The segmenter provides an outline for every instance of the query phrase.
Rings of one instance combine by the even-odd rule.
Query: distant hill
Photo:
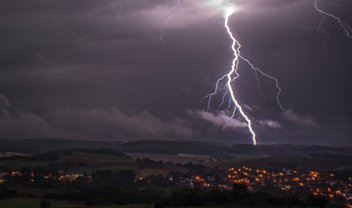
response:
[[[295,156],[311,158],[334,158],[342,156],[349,158],[352,157],[352,147],[333,147],[315,146],[293,145],[257,145],[259,146],[237,144],[232,146],[225,144],[214,142],[192,141],[146,140],[122,143],[121,142],[97,141],[82,141],[72,140],[50,139],[31,139],[29,140],[0,140],[0,152],[13,152],[33,154],[65,149],[75,149],[79,148],[86,149],[110,149],[117,150],[124,153],[137,153],[160,154],[168,154],[172,155],[183,154],[206,155],[221,157],[226,156],[246,155],[251,156],[271,156],[275,157],[288,156]]]
[[[119,145],[119,150],[123,152],[130,153],[140,153],[163,154],[186,154],[205,155],[209,155],[224,156],[230,153],[231,149],[227,146],[219,143],[204,142],[198,141],[170,141],[148,140],[140,141],[124,143]]]
[[[222,167],[226,168],[235,166],[240,167],[244,165],[250,167],[274,168],[278,167],[282,168],[289,167],[293,168],[318,169],[352,168],[352,147],[333,147],[313,146],[291,145],[260,145],[256,146],[250,145],[226,145],[226,144],[197,141],[166,141],[150,140],[129,142],[125,143],[115,142],[81,141],[63,140],[0,140],[0,152],[14,152],[25,153],[33,155],[30,159],[24,161],[20,158],[9,160],[5,157],[1,160],[0,167],[14,167],[48,165],[54,161],[60,167],[68,167],[73,170],[77,170],[77,165],[79,170],[90,171],[102,168],[123,169],[135,169],[136,165],[132,158],[146,158],[155,160],[176,161],[202,161],[211,166]]]

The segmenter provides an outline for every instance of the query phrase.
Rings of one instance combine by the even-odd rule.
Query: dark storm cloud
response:
[[[284,90],[282,97],[285,107],[292,109],[282,113],[277,108],[272,83],[261,78],[264,92],[268,96],[265,100],[258,96],[252,72],[244,66],[238,86],[238,96],[253,119],[262,143],[308,143],[338,145],[352,142],[349,138],[352,112],[348,106],[352,105],[343,90],[349,87],[352,63],[350,57],[352,45],[337,25],[329,19],[324,25],[332,35],[327,49],[323,48],[324,36],[313,28],[320,22],[320,16],[313,11],[313,1],[295,0],[182,0],[33,0],[29,1],[15,0],[10,1],[0,0],[0,113],[0,137],[47,137],[104,139],[165,137],[169,136],[207,139],[222,138],[232,141],[247,141],[249,136],[241,120],[230,120],[221,113],[211,113],[200,110],[187,111],[187,109],[202,109],[205,105],[200,103],[201,97],[211,91],[216,79],[222,75],[232,58],[227,35],[223,27],[223,10],[234,1],[241,8],[231,19],[231,25],[236,35],[243,44],[242,53],[267,72],[278,77]],[[321,6],[339,14],[348,22],[352,24],[348,8],[352,6],[351,2],[341,0],[342,8],[322,0]],[[340,131],[332,143],[328,136]],[[159,41],[161,31],[165,36],[165,41]],[[328,126],[334,126],[327,134]],[[173,17],[165,24],[171,13]],[[228,129],[222,130],[225,125]]]
[[[14,113],[10,116],[6,116],[0,117],[0,135],[5,135],[9,138],[60,138],[83,139],[101,139],[108,140],[145,137],[157,138],[164,137],[189,137],[193,135],[193,130],[189,128],[187,122],[181,119],[177,118],[170,120],[163,120],[145,111],[138,113],[132,113],[128,114],[124,113],[118,108],[114,108],[106,109],[101,108],[97,109],[68,109],[53,111],[41,116],[31,112],[23,112],[19,111]]]
[[[315,120],[312,116],[300,115],[299,115],[294,111],[290,109],[288,109],[284,114],[284,118],[291,122],[293,122],[299,125],[306,126],[316,126],[317,124]]]

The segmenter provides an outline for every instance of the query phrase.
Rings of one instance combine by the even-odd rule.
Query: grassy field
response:
[[[121,157],[113,155],[109,155],[90,153],[73,153],[75,154],[65,155],[61,156],[60,161],[60,162],[64,162],[69,161],[75,163],[82,162],[89,165],[85,167],[74,168],[69,171],[72,173],[81,173],[85,172],[90,173],[99,170],[105,170],[107,169],[115,171],[126,170],[132,170],[136,171],[137,167],[137,163],[133,159],[125,157]]]
[[[16,186],[18,187],[13,187],[12,189],[16,190],[20,194],[24,194],[24,196],[29,196],[34,195],[38,197],[42,197],[48,193],[64,193],[64,188],[60,189],[46,188],[26,187]]]
[[[64,162],[69,161],[74,163],[81,162],[85,163],[92,166],[107,166],[106,163],[109,166],[125,164],[132,165],[134,164],[134,160],[129,158],[116,156],[114,155],[99,154],[91,153],[84,153],[78,152],[80,153],[75,153],[67,155],[62,155],[60,159],[61,162]]]
[[[9,160],[4,160],[0,161],[0,167],[5,167],[11,169],[18,169],[24,167],[31,167],[46,166],[50,163],[46,161],[28,161],[24,159],[7,159]]]
[[[0,200],[0,207],[3,208],[37,208],[41,207],[39,206],[41,199],[37,198],[17,198],[13,199],[5,200]],[[47,200],[50,202],[51,206],[50,208],[86,208],[85,204],[83,203],[75,202],[63,201],[51,200]],[[154,206],[150,205],[122,205],[118,207],[121,208],[151,208]],[[91,208],[115,208],[118,206],[114,205],[109,205],[111,206],[88,206]]]
[[[66,162],[79,163],[83,163],[88,165],[83,167],[81,166],[73,167],[69,167],[69,173],[81,173],[85,172],[89,173],[93,172],[97,170],[108,169],[117,171],[120,170],[137,170],[137,165],[136,161],[131,158],[112,155],[103,154],[87,153],[83,153],[79,152],[75,153],[66,155],[61,155],[59,160],[52,162],[65,164]],[[23,167],[44,167],[48,166],[50,162],[46,161],[33,161],[27,160],[23,158],[15,158],[17,159],[0,160],[0,167],[5,167],[12,170],[17,170]]]
[[[190,162],[195,163],[205,163],[203,162],[212,159],[212,157],[210,156],[204,155],[184,154],[160,154],[140,153],[128,153],[126,154],[135,159],[148,159],[156,161],[160,161],[176,163],[186,163]]]

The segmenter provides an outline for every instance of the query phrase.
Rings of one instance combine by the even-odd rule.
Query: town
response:
[[[350,206],[352,206],[352,177],[342,178],[336,177],[339,173],[336,171],[321,172],[315,171],[301,171],[289,169],[275,170],[267,170],[255,169],[247,167],[235,168],[231,168],[219,178],[206,174],[202,176],[194,176],[191,181],[191,184],[198,184],[190,187],[209,188],[230,189],[235,184],[244,184],[249,191],[256,192],[261,191],[270,193],[274,195],[281,195],[303,197],[309,194],[326,197],[330,202],[340,202]]]
[[[136,187],[139,191],[156,189],[171,190],[199,190],[206,191],[215,190],[224,191],[233,189],[234,186],[244,186],[248,191],[253,193],[260,192],[266,193],[278,197],[296,197],[303,200],[310,195],[323,198],[327,203],[342,204],[348,207],[352,207],[352,179],[349,174],[345,174],[339,170],[323,171],[309,170],[309,171],[286,168],[282,169],[258,169],[244,166],[242,167],[234,167],[227,169],[198,167],[194,168],[191,164],[187,164],[190,171],[185,173],[171,172],[163,176],[151,174],[143,177],[132,171],[126,171],[114,172],[111,170],[103,170],[91,173],[65,173],[65,171],[52,171],[41,169],[28,169],[24,168],[14,171],[2,171],[0,174],[0,185],[4,186],[7,184],[21,184],[25,186],[58,188],[64,185],[66,192],[69,186],[72,192],[76,193],[81,191],[77,184],[80,183],[95,184],[105,181],[108,183],[116,183],[120,186],[131,187]],[[56,194],[48,194],[52,197]]]

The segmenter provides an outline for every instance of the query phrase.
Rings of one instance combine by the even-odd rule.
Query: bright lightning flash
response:
[[[237,110],[247,123],[247,126],[252,138],[253,145],[257,145],[256,134],[253,128],[253,122],[245,112],[243,108],[238,101],[236,97],[236,92],[232,85],[233,81],[240,77],[239,70],[239,64],[241,60],[248,64],[255,73],[255,77],[258,83],[258,90],[261,95],[262,93],[260,87],[260,81],[258,77],[258,73],[267,78],[273,80],[278,91],[277,94],[276,99],[279,106],[282,111],[285,111],[281,103],[279,98],[282,91],[279,85],[279,81],[274,77],[267,74],[260,69],[254,66],[247,58],[243,57],[240,53],[241,45],[232,32],[228,22],[230,18],[239,8],[233,6],[226,8],[224,19],[225,17],[225,23],[224,25],[228,34],[232,41],[231,48],[233,52],[234,57],[232,62],[231,69],[228,73],[224,75],[219,79],[217,80],[214,91],[210,94],[205,97],[208,98],[208,103],[207,108],[209,112],[213,96],[214,96],[221,90],[226,91],[222,98],[222,102],[218,108],[218,111],[224,103],[225,97],[229,95],[230,99],[228,109],[233,105],[234,106],[231,117],[233,119]]]
[[[242,116],[246,121],[248,126],[248,128],[252,136],[253,145],[257,144],[256,138],[256,134],[252,127],[252,122],[249,118],[244,111],[242,107],[238,102],[236,98],[234,89],[233,89],[231,84],[233,80],[238,78],[239,77],[238,68],[239,61],[240,49],[241,46],[232,33],[228,23],[229,23],[229,19],[235,11],[236,10],[232,7],[231,7],[227,9],[225,16],[225,27],[229,35],[233,42],[231,47],[233,51],[234,55],[234,58],[232,62],[232,66],[230,71],[227,75],[227,87],[232,101]],[[233,75],[235,75],[235,76],[233,79]],[[234,117],[234,112],[233,115]]]
[[[250,66],[250,68],[254,71],[256,80],[258,85],[258,90],[261,95],[263,95],[261,89],[260,81],[258,76],[259,74],[275,82],[275,86],[277,90],[276,99],[278,105],[282,111],[286,111],[281,103],[280,99],[280,95],[282,91],[278,79],[264,72],[253,64],[248,59],[241,55],[241,45],[232,32],[228,22],[230,18],[239,8],[234,5],[225,8],[225,12],[224,16],[225,22],[225,28],[228,34],[232,41],[231,48],[233,52],[234,57],[232,63],[230,71],[217,80],[214,91],[206,96],[205,98],[208,98],[207,109],[209,111],[211,106],[212,98],[217,95],[221,91],[225,91],[222,97],[222,101],[216,110],[220,110],[224,103],[226,98],[229,97],[229,104],[226,110],[227,111],[232,108],[232,113],[231,118],[234,118],[237,110],[247,123],[248,129],[252,137],[253,144],[256,145],[257,143],[256,138],[256,134],[253,128],[253,122],[246,113],[243,108],[238,101],[236,97],[236,92],[232,85],[233,82],[240,77],[239,71],[239,67],[240,61],[242,61]],[[318,7],[318,0],[314,0],[314,8],[322,18],[318,25],[317,30],[325,34],[326,38],[325,47],[329,39],[329,33],[324,29],[322,27],[327,17],[336,21],[343,30],[344,30],[346,37],[352,39],[352,28],[344,21],[339,17],[328,12],[324,11]]]
[[[230,71],[227,75],[227,87],[232,101],[242,116],[246,121],[248,126],[248,128],[252,136],[253,145],[257,144],[256,138],[256,134],[252,126],[252,122],[249,118],[244,111],[242,107],[237,100],[235,94],[235,92],[231,84],[233,80],[238,78],[239,77],[238,68],[239,61],[240,49],[241,46],[232,33],[230,28],[229,25],[229,19],[236,10],[232,7],[231,7],[227,9],[225,16],[225,27],[230,37],[233,42],[231,47],[233,51],[234,55],[234,58],[232,62],[232,66]],[[233,117],[235,112],[234,110],[232,117]]]

